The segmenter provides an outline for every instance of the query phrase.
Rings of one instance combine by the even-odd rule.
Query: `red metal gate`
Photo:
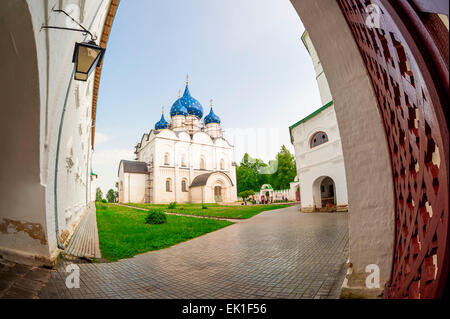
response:
[[[448,56],[448,31],[437,13],[448,15],[448,0],[337,0],[352,32],[370,76],[384,125],[390,150],[395,192],[395,231],[394,256],[391,280],[385,288],[385,298],[438,298],[442,295],[447,278],[449,262],[449,142],[448,122],[444,116],[448,115],[449,85]]]

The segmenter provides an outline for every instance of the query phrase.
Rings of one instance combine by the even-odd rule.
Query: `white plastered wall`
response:
[[[2,30],[7,33],[3,37],[1,61],[6,61],[13,70],[9,72],[2,63],[2,74],[9,77],[1,79],[2,95],[7,106],[16,105],[14,119],[2,118],[10,122],[18,130],[22,127],[22,132],[9,131],[9,136],[13,137],[3,149],[17,159],[9,162],[9,169],[16,172],[16,186],[6,175],[4,180],[9,188],[22,196],[22,200],[3,192],[6,196],[2,203],[0,221],[0,231],[5,224],[5,231],[0,234],[0,250],[3,257],[29,264],[51,264],[57,254],[56,228],[59,228],[59,239],[68,238],[76,225],[89,200],[89,181],[91,148],[90,124],[92,101],[92,80],[84,83],[72,81],[73,62],[72,57],[75,43],[84,41],[85,37],[81,33],[58,30],[41,30],[42,25],[67,26],[65,15],[51,12],[52,8],[65,9],[69,6],[80,8],[73,15],[94,34],[100,37],[110,0],[94,0],[90,1],[78,0],[67,1],[3,0],[0,5],[2,14],[14,20],[6,20]],[[58,219],[55,223],[55,200],[59,201],[57,212]],[[55,191],[55,166],[58,172],[57,186]],[[35,233],[27,231],[31,225],[39,231]],[[57,150],[58,143],[60,147],[58,161],[56,166]],[[65,117],[61,122],[63,107],[66,107]],[[11,97],[14,101],[9,102],[7,97]],[[62,133],[59,138],[60,124]],[[10,52],[14,55],[8,58]]]
[[[364,288],[365,267],[370,264],[377,264],[380,269],[380,280],[381,288],[389,280],[393,257],[394,227],[394,193],[392,173],[389,152],[383,125],[373,90],[365,65],[345,19],[336,1],[324,0],[290,0],[311,37],[327,77],[333,99],[340,132],[345,165],[349,205],[349,226],[350,260],[353,272],[350,281]]]

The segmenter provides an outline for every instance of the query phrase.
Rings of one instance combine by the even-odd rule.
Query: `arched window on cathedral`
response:
[[[184,154],[183,153],[181,160],[181,166],[183,167],[187,167],[186,159],[186,155]]]
[[[310,147],[312,148],[325,143],[328,142],[328,137],[326,133],[321,131],[314,134],[312,138],[310,143]]]
[[[203,155],[200,159],[200,169],[204,170],[205,169],[206,169],[205,157],[204,159]]]
[[[183,179],[181,183],[182,192],[188,192],[187,187],[187,180],[185,179]]]
[[[164,155],[164,165],[170,165],[170,156],[168,152],[167,151]]]
[[[172,192],[172,182],[170,178],[166,179],[166,192]]]
[[[225,170],[225,163],[224,159],[221,159],[220,162],[220,168],[221,170]]]

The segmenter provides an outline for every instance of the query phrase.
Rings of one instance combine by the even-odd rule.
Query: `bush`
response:
[[[208,207],[207,206],[203,204],[202,207],[202,209],[208,209]]]
[[[168,207],[168,209],[175,209],[177,204],[176,202],[171,202]]]
[[[167,222],[167,217],[165,213],[163,212],[157,211],[153,211],[148,214],[145,220],[145,223],[148,224],[163,224]]]
[[[102,199],[101,202],[103,203],[107,203],[107,200],[106,199]]]

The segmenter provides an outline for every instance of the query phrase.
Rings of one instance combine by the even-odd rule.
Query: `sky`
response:
[[[120,3],[112,29],[104,59],[98,99],[95,142],[93,158],[93,171],[99,175],[98,185],[104,193],[115,186],[120,159],[134,160],[133,147],[140,141],[143,134],[149,132],[160,118],[163,106],[168,121],[170,108],[177,98],[179,90],[184,91],[186,74],[189,74],[189,88],[192,96],[202,103],[205,115],[209,113],[211,98],[214,104],[214,111],[221,119],[226,137],[235,148],[234,160],[240,162],[245,152],[264,161],[272,160],[283,144],[293,153],[288,127],[309,114],[321,106],[319,91],[311,59],[301,40],[304,28],[289,0],[124,0]]]

